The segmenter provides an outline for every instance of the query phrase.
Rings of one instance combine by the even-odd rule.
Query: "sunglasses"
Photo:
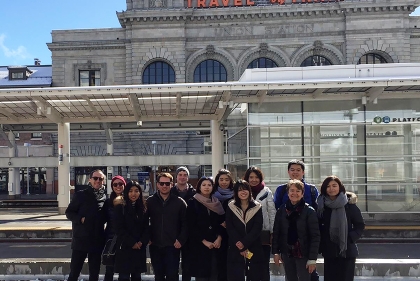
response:
[[[105,179],[102,177],[94,177],[96,176],[92,177],[92,179],[95,181],[99,181],[97,180],[102,181]]]
[[[158,184],[162,186],[167,185],[165,186],[170,186],[171,182],[158,182]]]
[[[120,182],[116,183],[113,183],[112,186],[115,187],[120,186],[120,187],[124,186],[124,183]]]

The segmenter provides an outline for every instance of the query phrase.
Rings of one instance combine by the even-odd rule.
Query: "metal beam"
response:
[[[0,131],[0,138],[1,136],[6,143],[9,148],[14,148],[14,145],[10,142],[9,137],[1,128]]]
[[[37,106],[37,110],[39,109],[44,115],[46,117],[53,122],[57,124],[62,123],[63,123],[63,118],[59,112],[53,107],[42,97],[32,97],[33,101],[35,102]]]
[[[12,112],[10,112],[8,108],[0,106],[1,114],[5,115],[7,117],[15,122],[18,122],[18,124],[21,120],[15,116],[14,116]]]
[[[114,156],[97,156],[93,157],[89,156],[79,157],[72,156],[70,159],[70,166],[74,167],[93,166],[154,166],[177,165],[181,164],[186,165],[211,165],[211,157],[205,154],[189,154],[187,155],[150,155],[120,156],[122,155]],[[12,168],[25,167],[42,167],[49,168],[58,166],[58,157],[48,157],[0,157],[0,167],[8,167]],[[182,159],[182,163],[180,163],[180,159]]]
[[[220,100],[223,101],[224,107],[222,108],[217,109],[216,113],[217,119],[220,122],[226,119],[229,115],[231,111],[229,104],[231,100],[232,95],[230,91],[224,91]]]
[[[111,130],[110,125],[109,123],[101,123],[103,124],[103,128],[104,128],[107,141],[108,146],[109,145],[113,144],[113,134]]]
[[[376,98],[377,98],[384,92],[385,88],[383,87],[373,87],[368,91],[366,93],[369,98],[369,103],[373,103]]]
[[[88,104],[90,108],[94,114],[97,118],[99,120],[101,120],[102,119],[99,113],[96,108],[92,102],[88,97],[87,95],[81,95],[81,96]]]
[[[134,118],[136,119],[133,121],[137,122],[142,120],[141,118],[142,116],[140,108],[140,106],[137,95],[134,93],[129,93],[128,97],[133,110]]]
[[[266,90],[261,90],[263,91],[258,91],[257,96],[259,100],[258,105],[259,108],[264,102],[264,101],[267,95],[268,91]]]
[[[316,99],[320,97],[323,93],[325,89],[317,89],[313,92],[312,97],[314,99]]]

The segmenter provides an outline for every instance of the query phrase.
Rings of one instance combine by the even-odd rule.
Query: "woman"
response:
[[[233,199],[233,187],[234,183],[232,175],[230,171],[226,169],[220,169],[215,177],[215,184],[217,189],[214,195],[219,201],[227,207],[227,202],[228,204],[229,200]]]
[[[226,227],[229,237],[228,260],[228,268],[227,272],[229,281],[245,281],[245,273],[247,276],[247,280],[254,281],[262,280],[261,273],[264,267],[264,260],[260,236],[263,223],[261,204],[252,198],[250,185],[245,180],[240,180],[234,184],[234,199],[229,202],[226,212]]]
[[[138,182],[133,181],[128,183],[124,191],[125,201],[116,199],[114,200],[115,208],[115,222],[117,238],[117,248],[115,260],[115,272],[120,274],[118,280],[123,281],[130,280],[131,274],[131,281],[137,281],[141,280],[141,273],[146,272],[146,248],[149,241],[149,221],[145,218],[146,206],[142,194],[142,189]]]
[[[234,182],[232,175],[230,171],[224,168],[220,169],[215,177],[215,184],[217,189],[214,195],[221,203],[226,213],[227,206],[230,200],[234,199],[234,194],[233,190]],[[227,261],[228,241],[228,237],[226,229],[226,224],[225,222],[222,224],[223,228],[221,231],[222,240],[220,248],[218,251],[219,271],[219,275],[218,281],[227,281]]]
[[[106,210],[107,220],[106,226],[105,233],[107,240],[112,239],[115,233],[115,225],[114,227],[115,216],[113,200],[119,196],[122,196],[126,183],[125,179],[121,175],[117,175],[112,178],[111,183],[112,191],[109,198],[105,200],[103,208]],[[105,276],[104,277],[104,281],[112,281],[114,276],[114,266],[106,266]]]
[[[299,180],[290,180],[287,185],[287,193],[289,198],[286,203],[279,208],[276,214],[273,232],[273,239],[272,252],[274,255],[274,261],[277,266],[282,260],[285,270],[287,281],[310,281],[312,272],[316,269],[316,263],[320,239],[320,235],[316,211],[306,203],[303,198],[305,189],[303,183]]]
[[[321,188],[321,195],[317,198],[318,206],[318,215],[320,224],[321,238],[320,250],[324,258],[324,281],[331,281],[336,280],[349,281],[354,280],[355,261],[358,254],[357,241],[362,235],[365,225],[360,209],[356,205],[357,197],[354,193],[346,192],[345,188],[340,179],[336,176],[329,176],[323,182]]]
[[[219,200],[213,196],[215,189],[212,179],[207,177],[203,177],[197,182],[196,193],[188,202],[187,213],[187,223],[189,232],[190,262],[189,264],[191,276],[195,276],[195,281],[214,281],[218,280],[219,269],[218,256],[218,252],[220,248],[222,240],[221,232],[223,228],[224,216],[225,212]]]
[[[264,184],[263,179],[263,173],[258,167],[253,166],[248,168],[244,176],[244,180],[250,183],[252,192],[252,196],[254,200],[258,201],[261,205],[262,212],[263,216],[263,229],[261,235],[263,251],[264,251],[264,263],[265,267],[262,273],[262,281],[270,281],[270,269],[271,239],[276,211],[272,191]]]

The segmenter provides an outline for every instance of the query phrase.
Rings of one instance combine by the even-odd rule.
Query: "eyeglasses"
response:
[[[92,179],[95,181],[99,181],[97,180],[102,181],[105,179],[102,177],[94,177],[96,176],[92,177]]]
[[[115,187],[120,186],[120,187],[124,186],[124,183],[120,182],[116,183],[113,183],[112,186]]]
[[[162,186],[167,185],[165,186],[170,186],[171,182],[158,182],[158,184]]]

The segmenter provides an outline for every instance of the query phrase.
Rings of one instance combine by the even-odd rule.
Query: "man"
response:
[[[183,198],[186,203],[194,196],[196,192],[193,186],[188,183],[190,173],[186,166],[181,166],[176,169],[176,182],[175,186],[171,190],[171,194]],[[189,259],[188,247],[184,247],[181,249],[182,265],[182,281],[191,281],[191,276],[190,271],[188,266],[189,262],[188,257]],[[185,242],[188,243],[188,241]]]
[[[288,174],[290,179],[296,179],[302,181],[304,184],[304,198],[305,202],[312,206],[316,211],[318,206],[316,200],[319,194],[318,189],[312,184],[306,183],[304,180],[305,169],[305,165],[303,161],[294,159],[288,163]],[[274,201],[276,209],[277,209],[281,206],[286,203],[289,198],[286,190],[287,184],[283,184],[278,187],[274,195]],[[311,281],[319,281],[319,276],[316,270],[314,270],[311,275]]]
[[[72,245],[71,243],[72,253],[68,281],[77,281],[83,266],[86,257],[88,257],[89,273],[89,281],[98,281],[101,262],[101,255],[105,242],[104,226],[106,219],[106,215],[103,206],[106,199],[106,191],[103,185],[105,177],[104,173],[100,170],[95,170],[90,174],[89,187],[75,193],[65,213],[67,218],[72,221]]]
[[[150,227],[151,235],[149,251],[156,281],[179,281],[178,271],[179,267],[180,250],[184,245],[187,238],[186,211],[186,202],[181,198],[170,193],[173,185],[173,178],[171,174],[167,173],[160,173],[157,178],[157,192],[147,199],[147,214],[150,219]]]

